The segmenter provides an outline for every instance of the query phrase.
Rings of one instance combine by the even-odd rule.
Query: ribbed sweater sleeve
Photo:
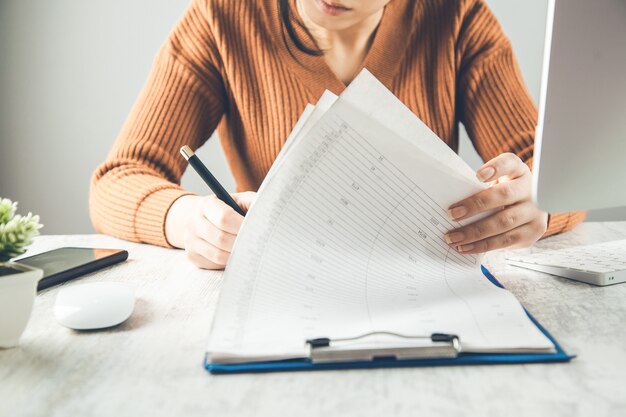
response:
[[[464,14],[465,19],[462,25],[458,52],[460,72],[458,94],[460,119],[480,156],[487,161],[502,153],[509,152],[516,154],[532,169],[535,130],[537,119],[537,110],[526,88],[511,46],[495,17],[482,0],[468,2],[469,10]],[[585,219],[585,212],[550,214],[548,228],[544,237],[571,229]]]
[[[167,212],[176,199],[187,193],[180,186],[181,177],[187,164],[179,153],[180,146],[187,144],[196,150],[211,135],[224,113],[226,96],[220,73],[220,63],[216,49],[206,6],[199,1],[193,1],[158,53],[149,77],[105,162],[97,168],[92,179],[90,194],[90,213],[92,221],[97,231],[129,240],[167,246],[164,225]]]

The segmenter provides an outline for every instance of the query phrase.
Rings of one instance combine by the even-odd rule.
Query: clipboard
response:
[[[309,358],[274,361],[226,364],[210,363],[206,354],[204,364],[205,369],[212,374],[257,373],[274,372],[355,369],[409,367],[438,366],[484,365],[536,363],[554,363],[571,361],[576,355],[569,355],[546,329],[525,309],[526,313],[533,324],[553,343],[555,350],[549,353],[485,353],[463,352],[458,343],[463,343],[455,335],[439,334],[420,336],[409,336],[397,335],[401,337],[414,338],[427,337],[431,339],[437,349],[430,356],[427,351],[423,357],[413,357],[409,359],[403,359],[401,353],[396,348],[394,355],[387,355],[383,352],[376,352],[372,358],[367,358],[325,361],[314,361]],[[313,339],[308,342],[313,350],[320,347],[326,347],[331,340],[326,339]],[[504,288],[497,280],[485,267],[481,266],[482,272],[489,281],[500,288]]]

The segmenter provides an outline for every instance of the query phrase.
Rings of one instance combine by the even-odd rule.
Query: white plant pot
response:
[[[20,338],[26,327],[31,314],[37,289],[37,285],[43,274],[43,270],[16,263],[7,262],[9,263],[0,263],[0,348],[9,348],[17,346]],[[13,269],[13,273],[8,269]]]

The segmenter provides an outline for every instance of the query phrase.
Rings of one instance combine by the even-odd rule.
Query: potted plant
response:
[[[16,215],[17,204],[7,199],[0,199],[0,348],[9,348],[17,345],[30,317],[36,293],[37,284],[43,275],[43,271],[10,260],[24,253],[26,249],[32,242],[32,238],[39,234],[39,230],[42,226],[39,222],[39,217],[30,213],[25,216]]]

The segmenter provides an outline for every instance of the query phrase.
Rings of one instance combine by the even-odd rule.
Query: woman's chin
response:
[[[349,14],[353,11],[352,9],[334,1],[328,0],[313,0],[318,10],[323,14],[327,16],[334,17],[339,17],[344,16]]]
[[[348,29],[359,21],[358,17],[352,9],[335,9],[327,7],[328,3],[324,2],[321,0],[308,0],[304,6],[307,17],[309,19],[317,26],[321,27],[327,30],[338,31]]]

